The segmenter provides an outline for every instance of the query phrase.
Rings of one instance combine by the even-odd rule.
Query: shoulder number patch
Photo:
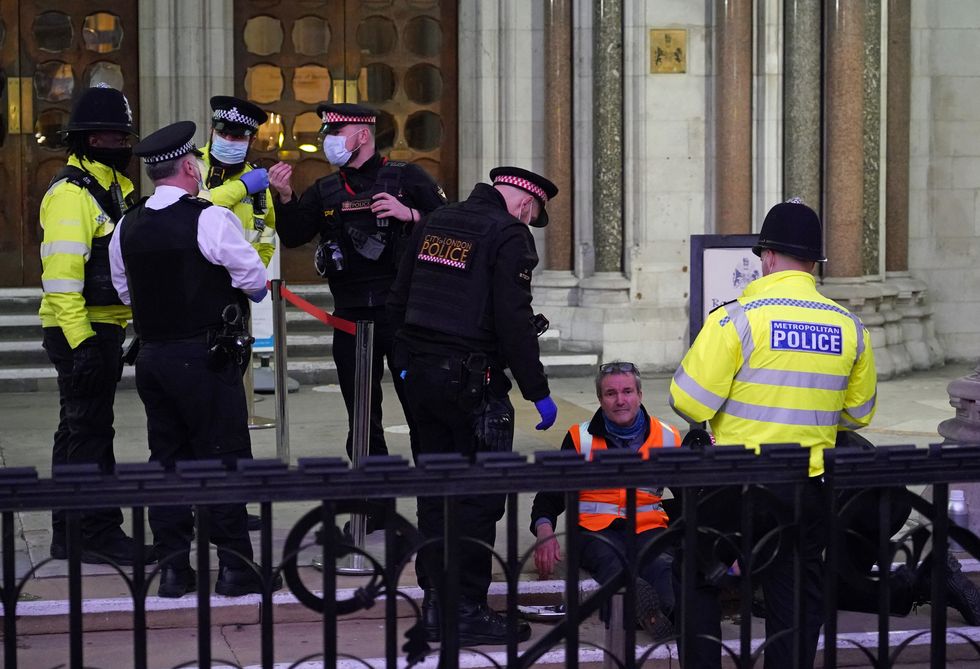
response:
[[[770,348],[774,350],[795,351],[836,355],[842,355],[842,327],[824,324],[786,321],[771,321],[771,337]]]
[[[433,263],[464,270],[468,269],[474,247],[473,242],[461,240],[446,236],[432,235],[425,235],[417,259],[426,262]]]

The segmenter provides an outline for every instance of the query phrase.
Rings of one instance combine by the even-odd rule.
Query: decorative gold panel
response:
[[[650,70],[651,74],[676,73],[685,73],[687,56],[686,41],[687,31],[683,29],[650,29]]]

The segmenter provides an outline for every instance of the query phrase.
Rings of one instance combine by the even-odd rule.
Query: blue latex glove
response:
[[[270,184],[267,170],[263,168],[256,168],[241,175],[240,180],[244,183],[249,194],[254,194],[266,190]]]
[[[557,417],[558,409],[555,403],[549,396],[534,402],[534,405],[542,420],[536,426],[536,430],[547,430],[554,424]]]
[[[399,375],[399,377],[403,380],[405,380],[407,376],[407,370],[402,370]]]
[[[264,285],[261,290],[254,293],[248,294],[248,299],[255,303],[259,303],[264,299],[268,292],[268,288]]]

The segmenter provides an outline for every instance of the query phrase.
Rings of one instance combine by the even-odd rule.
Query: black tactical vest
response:
[[[394,219],[378,219],[370,209],[373,195],[383,192],[398,196],[401,190],[401,183],[405,162],[388,161],[379,170],[373,186],[365,190],[351,195],[340,173],[318,180],[317,187],[327,224],[321,236],[321,242],[333,241],[338,245],[343,255],[344,270],[328,277],[337,308],[356,307],[383,307],[397,270],[396,247],[405,232],[404,223]]]
[[[84,284],[82,294],[87,306],[109,306],[122,304],[112,283],[109,259],[109,246],[113,232],[106,235],[92,238],[89,258],[85,265]],[[52,180],[50,187],[63,180],[89,192],[98,205],[114,226],[122,216],[121,205],[121,191],[117,191],[119,202],[89,173],[75,166],[67,165]]]
[[[493,322],[491,285],[500,231],[507,225],[521,225],[504,210],[475,206],[467,201],[440,209],[429,218],[423,231],[418,248],[414,249],[415,259],[411,285],[406,306],[405,323],[411,325],[477,341],[492,342],[496,339]]]
[[[144,341],[159,341],[192,338],[221,328],[221,312],[229,304],[241,304],[242,292],[232,287],[228,269],[209,262],[200,252],[197,241],[198,220],[202,212],[211,203],[185,195],[172,205],[160,210],[148,209],[143,202],[128,212],[121,233],[120,245],[128,280],[136,331]]]

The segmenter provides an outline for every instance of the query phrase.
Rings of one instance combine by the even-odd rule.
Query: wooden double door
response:
[[[235,95],[252,100],[270,114],[270,120],[260,129],[251,153],[255,163],[268,166],[281,159],[294,164],[294,187],[299,193],[322,176],[334,170],[325,160],[317,136],[322,122],[314,110],[321,102],[356,102],[377,109],[376,141],[379,151],[392,159],[413,162],[425,168],[453,199],[457,189],[457,0],[235,0]],[[283,276],[289,281],[316,281],[310,247],[282,251]]]
[[[40,202],[52,177],[65,163],[65,138],[61,132],[68,122],[72,101],[84,87],[105,84],[123,91],[127,95],[138,128],[139,102],[137,0],[90,0],[82,3],[50,0],[0,0],[0,287],[40,286],[39,244],[41,236],[38,214]],[[134,160],[129,175],[137,183],[138,166]]]

